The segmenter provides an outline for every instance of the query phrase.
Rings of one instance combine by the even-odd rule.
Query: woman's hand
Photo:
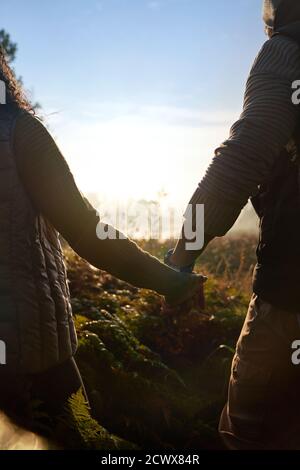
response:
[[[198,307],[202,308],[204,307],[203,296],[203,286],[207,279],[205,276],[197,274],[189,273],[178,273],[178,282],[174,284],[174,285],[169,295],[165,297],[166,303],[173,307],[179,306],[186,303],[190,304],[190,302],[195,303]],[[201,304],[202,299],[202,306]]]

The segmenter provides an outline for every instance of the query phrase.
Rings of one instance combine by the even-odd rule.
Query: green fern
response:
[[[67,404],[63,415],[59,420],[58,428],[61,432],[65,429],[67,433],[65,440],[68,448],[75,448],[91,450],[115,450],[134,449],[136,446],[111,434],[94,419],[91,416],[90,411],[82,390],[80,390],[70,397]]]

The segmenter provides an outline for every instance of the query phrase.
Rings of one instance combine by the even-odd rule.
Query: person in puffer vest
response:
[[[239,120],[232,126],[229,138],[216,150],[214,159],[190,201],[195,210],[197,204],[205,204],[205,248],[212,239],[227,234],[250,197],[260,218],[260,234],[257,252],[257,265],[254,272],[253,295],[233,360],[227,402],[220,420],[219,431],[226,446],[231,449],[300,449],[300,368],[294,348],[300,338],[300,162],[300,108],[292,98],[295,91],[295,83],[300,80],[300,0],[265,0],[263,4],[263,16],[266,30],[270,38],[263,46],[255,60],[247,82],[243,112]],[[168,265],[179,267],[193,266],[196,259],[204,251],[186,252],[185,246],[186,241],[184,235],[167,259]]]
[[[117,239],[99,239],[96,232],[101,228],[107,231],[111,229],[101,221],[97,212],[78,189],[69,167],[45,126],[35,116],[6,60],[5,53],[0,51],[0,79],[6,86],[6,104],[0,104],[0,363],[0,408],[15,419],[25,416],[29,403],[36,400],[43,403],[49,416],[58,416],[69,397],[83,386],[74,358],[77,346],[76,333],[73,320],[67,276],[59,235],[60,233],[75,251],[93,265],[139,287],[155,290],[173,304],[180,304],[194,296],[203,280],[202,276],[181,273],[168,267],[138,247],[135,243],[116,231]]]

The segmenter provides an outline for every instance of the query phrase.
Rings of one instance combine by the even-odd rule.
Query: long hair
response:
[[[28,111],[33,114],[35,114],[33,107],[26,95],[21,82],[17,79],[13,70],[10,65],[6,54],[4,48],[0,45],[0,80],[5,83],[6,95],[6,103],[14,105],[19,108]]]

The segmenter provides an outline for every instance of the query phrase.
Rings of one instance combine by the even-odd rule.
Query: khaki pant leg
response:
[[[300,367],[292,364],[292,342],[300,337],[299,319],[297,315],[274,308],[254,295],[250,303],[247,315],[237,346],[233,361],[228,392],[228,401],[221,416],[219,430],[226,446],[230,449],[300,449],[300,404]]]

